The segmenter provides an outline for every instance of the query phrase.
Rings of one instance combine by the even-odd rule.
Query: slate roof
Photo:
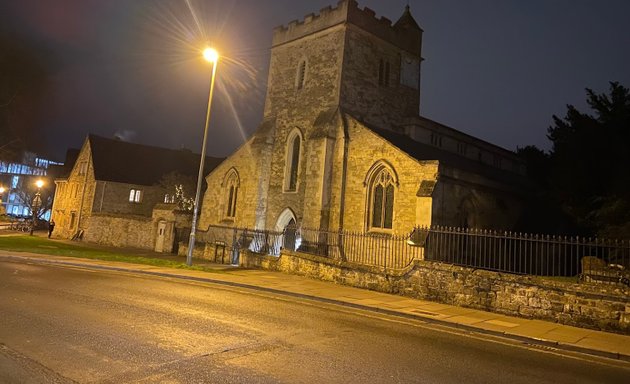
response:
[[[376,134],[407,154],[417,160],[422,161],[438,160],[440,163],[450,167],[477,174],[494,180],[501,181],[523,186],[527,185],[527,181],[523,176],[469,159],[454,153],[437,148],[433,146],[416,141],[405,135],[391,131],[372,127],[363,123],[367,127]]]
[[[406,5],[405,10],[403,14],[400,18],[393,26],[397,28],[408,29],[408,28],[422,31],[422,28],[418,24],[411,14],[409,5]]]
[[[91,134],[87,137],[91,147],[95,179],[101,181],[107,181],[150,186],[158,183],[163,175],[173,172],[196,177],[198,173],[200,156],[188,150],[176,150],[126,142],[120,140],[110,139]],[[225,159],[206,156],[204,176],[221,163]]]

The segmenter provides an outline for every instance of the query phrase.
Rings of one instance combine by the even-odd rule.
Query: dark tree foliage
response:
[[[568,214],[583,228],[591,232],[603,235],[628,237],[630,233],[630,94],[628,89],[616,82],[611,82],[608,94],[597,94],[590,89],[586,90],[588,104],[592,110],[592,114],[580,112],[570,104],[564,119],[553,115],[554,125],[548,129],[548,137],[553,143],[550,159],[549,182],[551,190],[561,204],[564,211]]]
[[[42,59],[36,55],[40,50],[24,41],[12,36],[0,36],[0,160],[11,161],[19,160],[19,155],[24,149],[39,152],[43,151],[43,144],[41,139],[42,123],[42,106],[44,102],[44,92],[47,87],[47,81],[49,73]]]

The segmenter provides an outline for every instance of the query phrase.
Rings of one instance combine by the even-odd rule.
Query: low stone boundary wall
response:
[[[465,307],[484,310],[513,316],[550,321],[586,328],[630,334],[630,290],[626,287],[602,284],[569,282],[535,277],[500,273],[433,262],[417,260],[406,269],[394,271],[352,264],[297,252],[284,251],[280,257],[259,255],[242,251],[240,262],[244,267],[265,269],[300,275],[351,286]]]
[[[100,244],[118,247],[129,247],[147,249],[153,249],[155,241],[155,232],[154,225],[151,218],[129,216],[101,215],[91,215],[89,222],[89,226],[85,233],[84,240]]]

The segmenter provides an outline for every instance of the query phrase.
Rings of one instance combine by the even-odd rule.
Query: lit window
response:
[[[296,79],[296,88],[299,90],[303,88],[305,84],[306,68],[306,60],[302,60],[299,64]]]
[[[226,175],[223,185],[225,188],[225,217],[232,219],[236,217],[236,210],[237,206],[238,192],[240,181],[237,171],[233,167]]]
[[[175,195],[169,194],[165,194],[164,199],[164,203],[171,204],[175,203]]]
[[[142,191],[138,189],[131,189],[130,191],[129,198],[129,202],[140,203],[142,198]]]
[[[299,167],[301,144],[302,137],[297,129],[289,135],[287,143],[288,145],[286,156],[285,175],[285,191],[296,191],[297,185]]]
[[[393,219],[394,195],[394,181],[390,173],[387,168],[383,167],[376,172],[369,185],[370,203],[370,227],[378,229],[392,229]]]

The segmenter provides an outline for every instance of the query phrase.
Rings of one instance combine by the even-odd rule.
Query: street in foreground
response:
[[[629,365],[597,358],[561,354],[550,350],[532,349],[509,341],[445,330],[419,321],[402,319],[306,300],[284,297],[256,291],[128,274],[0,261],[0,382],[16,382],[191,383],[316,383],[520,383],[624,383],[630,375]]]

